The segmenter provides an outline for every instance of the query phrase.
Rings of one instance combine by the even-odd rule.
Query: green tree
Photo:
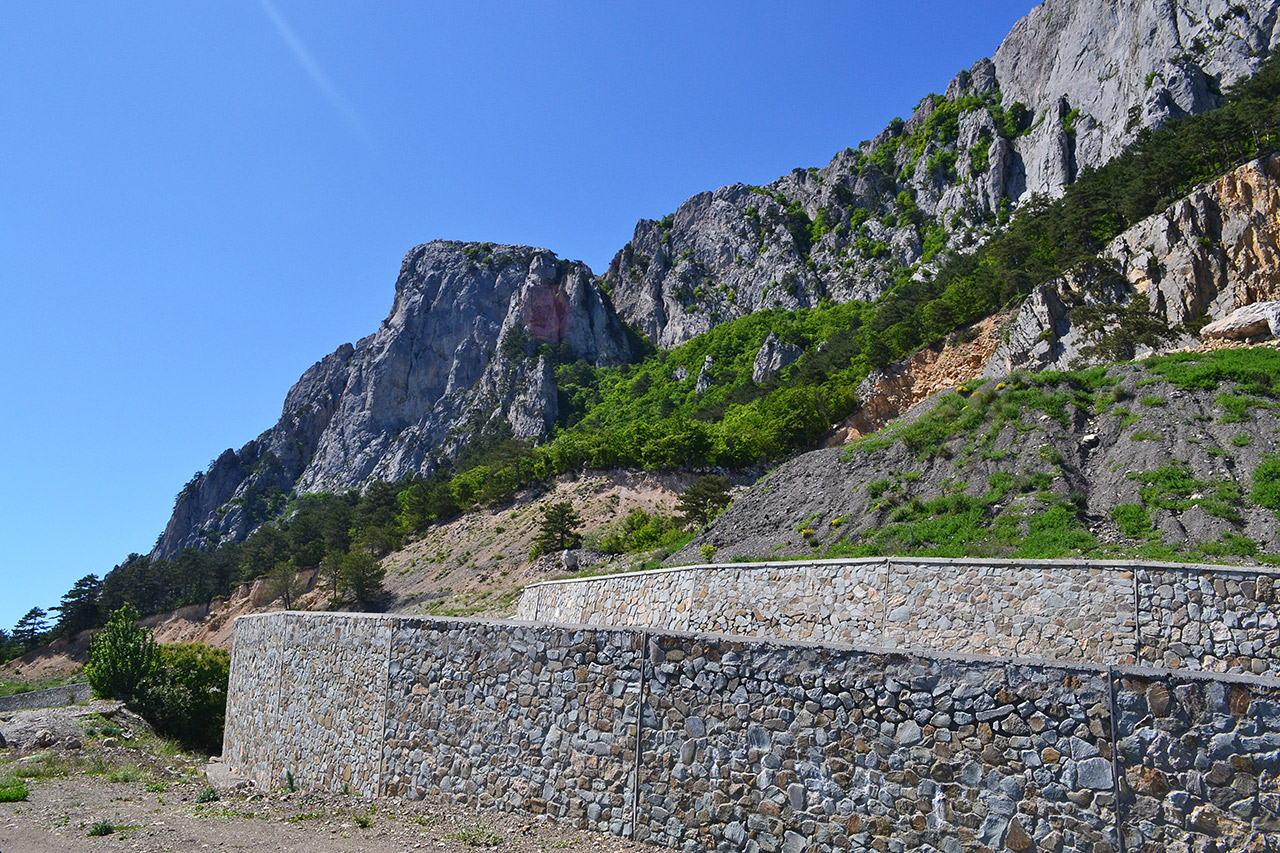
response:
[[[581,544],[581,536],[577,532],[582,520],[570,501],[561,501],[549,504],[543,510],[538,532],[535,538],[531,558],[535,558],[543,554],[575,548]]]
[[[337,609],[343,599],[344,586],[343,581],[343,568],[344,554],[334,551],[326,555],[321,565],[321,571],[329,591],[329,609]]]
[[[288,610],[292,609],[302,591],[297,571],[291,560],[278,559],[276,563],[267,576],[270,591],[273,597],[280,599],[283,609]]]
[[[105,628],[93,638],[90,645],[88,662],[84,670],[95,694],[102,698],[120,699],[132,704],[136,702],[145,680],[155,672],[158,662],[157,646],[150,631],[137,625],[138,611],[130,604],[126,604],[111,614]]]
[[[385,579],[385,570],[377,559],[365,549],[355,548],[342,559],[342,579],[346,588],[361,606],[368,607],[376,603],[386,593],[383,583]]]
[[[724,476],[712,474],[701,477],[682,494],[675,507],[686,527],[703,527],[727,508],[731,501],[729,481]]]
[[[58,621],[54,630],[58,636],[69,637],[89,628],[97,627],[100,623],[98,601],[101,583],[96,575],[90,574],[78,580],[62,598],[60,604],[52,609],[59,612]]]
[[[272,525],[263,525],[244,542],[241,548],[241,561],[244,579],[250,580],[266,576],[271,573],[279,561],[288,558],[289,547],[287,539],[279,529]]]
[[[12,641],[18,648],[20,653],[31,651],[44,643],[48,632],[47,614],[42,608],[33,607],[17,622],[12,632]]]
[[[229,655],[227,651],[195,643],[158,646],[155,668],[143,683],[137,702],[137,709],[160,733],[176,738],[188,746],[211,752],[220,751],[224,728],[229,674]]]

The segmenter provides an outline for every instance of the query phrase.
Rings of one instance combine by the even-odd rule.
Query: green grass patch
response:
[[[1235,522],[1241,521],[1239,509],[1242,499],[1239,487],[1235,482],[1203,481],[1194,478],[1185,460],[1175,460],[1151,471],[1127,475],[1141,483],[1139,494],[1145,507],[1181,511],[1197,505],[1209,514]]]
[[[1222,423],[1240,423],[1248,420],[1249,401],[1245,398],[1232,393],[1224,393],[1218,395],[1215,400],[1227,413],[1220,419]]]
[[[1153,526],[1148,510],[1142,504],[1134,503],[1122,503],[1112,508],[1110,515],[1125,536],[1131,539],[1146,539],[1153,531]]]
[[[50,752],[38,753],[31,759],[16,764],[11,771],[13,776],[25,779],[34,778],[53,778],[67,775],[68,769],[66,763]]]
[[[1178,388],[1185,390],[1214,390],[1229,382],[1234,383],[1245,393],[1260,396],[1274,396],[1274,383],[1280,376],[1280,351],[1267,348],[1218,350],[1210,353],[1174,353],[1149,360],[1146,365],[1151,372]]]
[[[1244,433],[1237,433],[1230,439],[1230,443],[1234,446],[1239,447],[1244,447],[1249,445],[1252,440],[1248,434]]]
[[[1266,457],[1254,470],[1252,476],[1252,485],[1249,497],[1254,504],[1273,510],[1280,517],[1280,455],[1273,454]]]
[[[131,783],[139,781],[144,777],[143,772],[135,766],[131,765],[124,765],[113,769],[106,773],[105,778],[109,781],[119,783]]]
[[[0,779],[0,802],[17,802],[26,800],[30,792],[28,787],[23,779],[19,778],[10,778],[8,779]]]
[[[897,505],[882,504],[879,510],[886,513],[884,520],[855,540],[843,538],[827,547],[827,557],[850,557],[907,554],[950,557],[979,556],[1009,556],[1031,558],[1061,557],[1094,549],[1097,542],[1080,521],[1080,502],[1050,491],[1054,477],[1044,472],[1017,475],[1001,472],[990,476],[987,491],[979,495],[965,493],[963,483],[954,483],[947,494],[929,501],[913,498]],[[1044,506],[1030,512],[1004,506],[1007,501],[1031,495]]]

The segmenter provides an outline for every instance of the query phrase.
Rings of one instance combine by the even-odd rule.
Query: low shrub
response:
[[[13,778],[11,779],[0,779],[0,802],[17,802],[25,800],[29,794],[29,789],[25,783],[21,778]]]

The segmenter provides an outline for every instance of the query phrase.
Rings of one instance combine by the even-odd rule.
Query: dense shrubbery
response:
[[[92,641],[85,671],[96,696],[122,700],[151,723],[158,732],[179,740],[188,746],[211,752],[219,751],[223,732],[230,657],[226,651],[198,644],[160,645],[155,642],[150,631],[137,625],[138,611],[129,604],[112,613],[107,625]]]

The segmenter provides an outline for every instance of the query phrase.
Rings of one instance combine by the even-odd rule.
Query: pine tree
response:
[[[535,558],[541,555],[578,547],[581,543],[581,536],[576,532],[582,520],[570,501],[562,501],[547,505],[543,510],[543,514],[530,558]]]
[[[41,608],[33,606],[18,622],[11,633],[12,641],[21,653],[33,650],[44,643],[48,632],[47,613]]]
[[[366,550],[356,547],[342,559],[342,577],[345,586],[361,606],[368,607],[376,603],[386,593],[383,584],[386,572],[378,560]]]
[[[96,575],[91,574],[79,579],[62,598],[60,604],[52,609],[59,613],[55,631],[58,636],[69,637],[84,630],[96,627],[100,624],[98,599],[102,584]]]
[[[681,495],[675,507],[686,527],[703,527],[726,509],[731,501],[729,480],[720,475],[707,475],[700,478]]]

